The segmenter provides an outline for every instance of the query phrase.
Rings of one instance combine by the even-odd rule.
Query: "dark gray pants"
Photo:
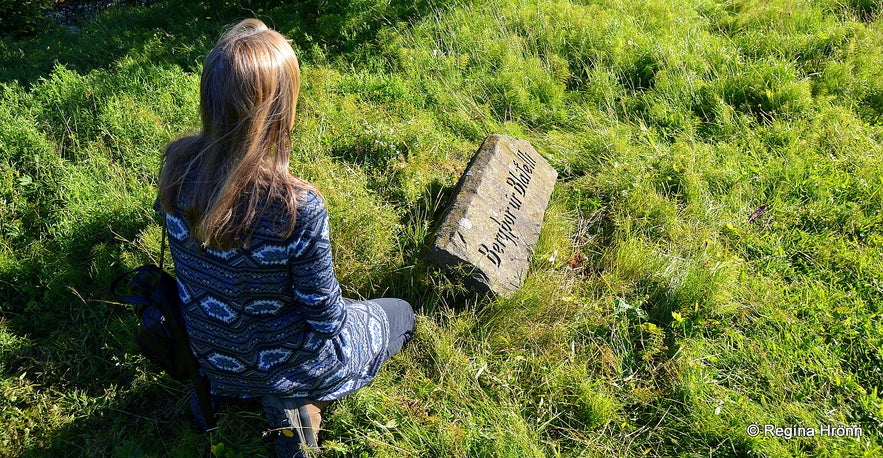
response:
[[[275,444],[279,458],[307,457],[312,455],[311,450],[316,452],[318,445],[318,434],[321,418],[321,410],[329,403],[300,398],[265,396],[261,401],[271,429],[276,430],[277,437]],[[387,315],[390,333],[386,350],[383,356],[383,363],[396,354],[413,335],[415,330],[415,318],[413,310],[409,303],[401,299],[389,298],[371,299],[379,305]],[[348,303],[353,300],[343,299]]]
[[[371,300],[381,306],[388,318],[390,333],[385,360],[389,359],[398,352],[407,341],[413,336],[415,329],[415,316],[412,308],[410,304],[402,299],[388,298],[383,298]]]

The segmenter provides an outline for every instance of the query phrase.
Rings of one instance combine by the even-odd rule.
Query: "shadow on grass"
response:
[[[0,269],[0,291],[7,299],[0,310],[6,329],[27,342],[14,352],[4,352],[2,362],[2,376],[26,381],[42,388],[65,391],[71,389],[89,396],[101,396],[109,384],[127,384],[134,378],[134,368],[126,364],[127,356],[136,353],[134,334],[136,319],[132,310],[124,305],[112,303],[107,289],[110,281],[125,264],[122,258],[123,246],[117,238],[134,239],[148,223],[137,212],[124,211],[115,213],[98,214],[86,221],[79,222],[71,230],[72,236],[47,243],[46,247],[28,258],[21,259],[14,269]]]
[[[156,452],[155,447],[164,447],[156,442],[172,443],[181,442],[181,431],[186,431],[186,418],[182,411],[186,407],[182,401],[185,391],[179,387],[156,383],[136,389],[130,389],[89,411],[87,415],[78,415],[70,422],[55,430],[40,444],[21,451],[23,457],[57,456],[139,456],[146,451]],[[207,456],[208,446],[194,441],[192,448],[193,456]],[[197,452],[202,447],[204,452]],[[154,442],[148,446],[147,441]]]
[[[126,305],[114,303],[108,289],[111,279],[126,269],[124,240],[135,240],[152,223],[142,211],[96,214],[72,228],[70,236],[55,242],[43,253],[45,261],[26,267],[42,285],[33,287],[31,297],[23,295],[3,304],[2,311],[5,334],[15,336],[15,344],[3,348],[0,354],[0,380],[10,398],[0,403],[7,411],[9,446],[24,456],[209,456],[210,445],[221,442],[245,456],[266,455],[265,445],[260,438],[265,424],[259,406],[233,407],[218,415],[222,428],[209,436],[195,432],[191,429],[188,398],[191,387],[162,375],[139,354],[135,340],[137,320],[133,310]],[[0,281],[8,284],[10,271],[0,271]],[[0,449],[0,455],[13,451]]]
[[[115,62],[127,57],[157,65],[177,66],[188,72],[198,71],[207,52],[226,27],[242,19],[256,17],[293,39],[296,50],[300,50],[301,60],[308,62],[328,57],[351,63],[370,50],[378,31],[387,25],[410,21],[432,10],[430,0],[411,2],[400,0],[347,0],[341,1],[311,0],[293,3],[280,0],[208,0],[185,2],[155,1],[146,6],[121,6],[106,10],[95,20],[86,21],[79,30],[73,31],[60,27],[54,27],[37,36],[18,40],[7,38],[0,39],[0,83],[18,83],[29,86],[49,73],[58,64],[83,74],[95,69],[110,69]],[[320,51],[313,53],[316,45]]]
[[[274,456],[272,444],[262,437],[266,424],[259,404],[249,403],[226,407],[216,417],[220,428],[208,433],[199,432],[194,428],[189,411],[190,386],[161,376],[149,382],[120,390],[100,405],[89,410],[88,414],[78,415],[70,422],[54,430],[44,442],[21,451],[22,457],[63,457],[102,456],[125,457],[158,456],[206,457],[211,456]],[[224,443],[227,454],[213,455],[211,447]]]
[[[158,64],[163,63],[180,66],[187,71],[192,71],[198,67],[200,56],[206,52],[212,37],[217,35],[218,26],[209,37],[204,34],[212,24],[201,23],[197,27],[187,26],[187,21],[195,17],[204,18],[208,10],[199,3],[189,4],[183,9],[175,6],[169,1],[146,7],[118,7],[104,12],[98,19],[85,23],[80,31],[72,32],[57,27],[35,37],[14,41],[5,37],[0,48],[0,83],[19,82],[27,87],[49,74],[56,65],[62,65],[74,71],[86,73],[94,69],[108,69],[115,62],[128,55],[137,55]]]

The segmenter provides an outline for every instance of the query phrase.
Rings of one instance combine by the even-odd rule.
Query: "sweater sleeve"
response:
[[[341,295],[341,288],[334,274],[329,233],[329,224],[327,211],[320,197],[311,192],[301,200],[296,228],[290,239],[289,250],[289,260],[294,298],[300,303],[308,324],[318,333],[327,337],[332,337],[340,331],[346,318],[346,311]]]

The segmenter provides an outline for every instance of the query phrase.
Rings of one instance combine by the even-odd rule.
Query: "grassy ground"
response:
[[[408,2],[385,0],[229,3],[219,0],[110,9],[75,34],[51,29],[26,41],[0,40],[0,419],[0,456],[258,456],[272,453],[260,439],[264,421],[259,411],[235,407],[220,414],[220,430],[205,436],[189,431],[185,386],[152,372],[134,346],[132,311],[111,301],[106,287],[115,275],[157,256],[161,232],[151,209],[161,148],[171,139],[196,129],[200,61],[225,25],[255,15],[293,38],[305,75],[292,168],[321,188],[330,206],[337,273],[349,296],[404,296],[420,311],[417,337],[371,386],[336,404],[324,424],[325,456],[878,456],[883,444],[883,6],[869,0],[771,1],[657,0]],[[474,298],[424,260],[432,229],[455,181],[486,134],[494,132],[527,138],[560,174],[526,285],[511,299]],[[815,437],[750,436],[751,424],[817,428]],[[822,424],[861,428],[861,437],[822,437]]]

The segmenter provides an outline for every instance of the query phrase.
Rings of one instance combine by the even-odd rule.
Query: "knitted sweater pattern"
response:
[[[224,250],[205,248],[190,236],[191,228],[180,211],[165,215],[171,253],[174,263],[190,345],[205,375],[211,380],[213,393],[228,396],[257,396],[266,395],[306,397],[319,400],[338,399],[370,383],[382,363],[389,336],[389,325],[384,311],[374,301],[346,302],[342,299],[340,286],[333,272],[328,217],[324,203],[316,193],[307,190],[299,201],[295,230],[287,239],[278,236],[288,219],[273,206],[266,212],[247,247]]]

